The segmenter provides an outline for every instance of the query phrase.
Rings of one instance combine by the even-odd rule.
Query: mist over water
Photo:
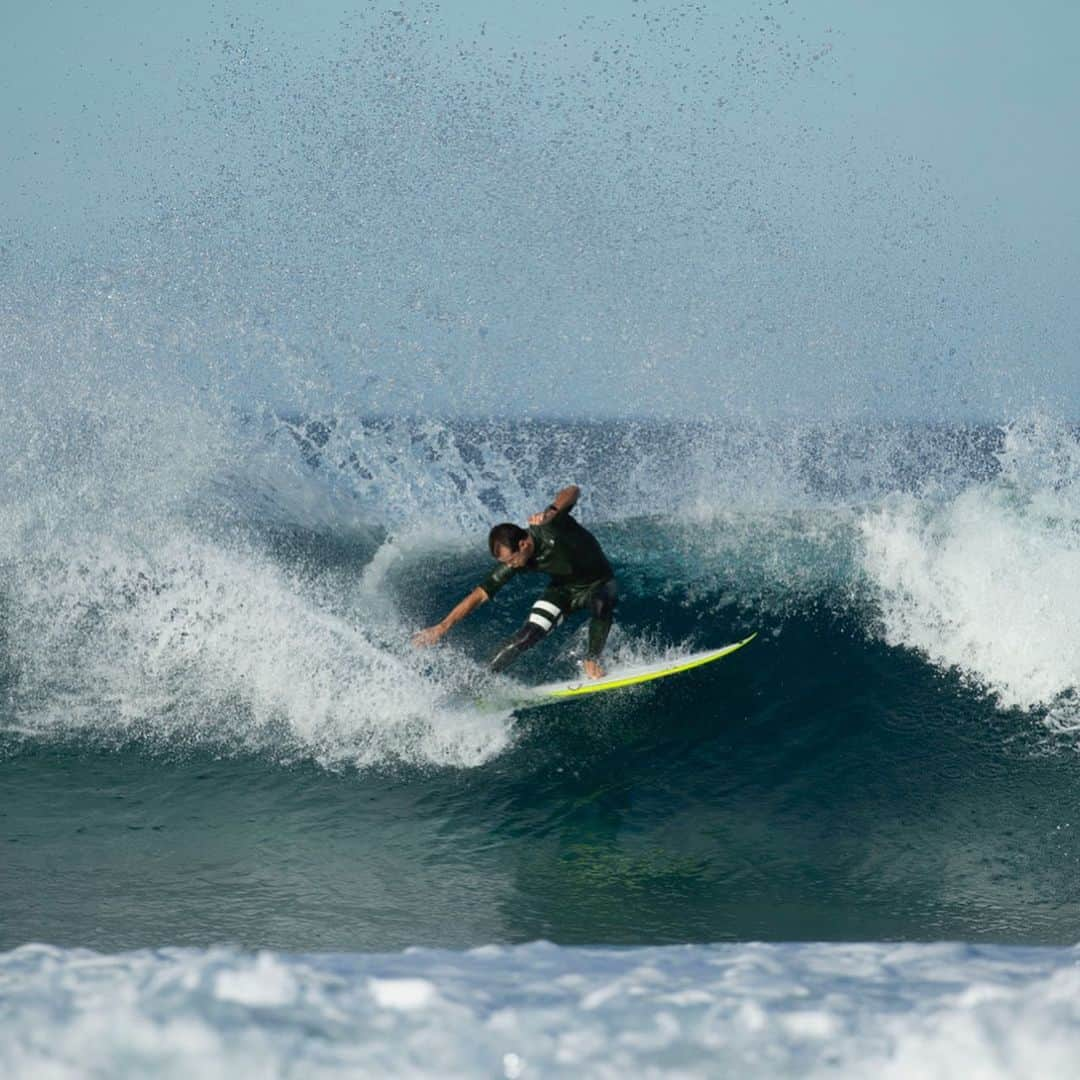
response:
[[[572,33],[519,45],[458,33],[439,8],[374,6],[345,17],[334,40],[302,50],[268,26],[236,20],[184,57],[193,75],[141,153],[117,163],[117,193],[103,224],[78,247],[29,231],[8,245],[4,307],[17,322],[9,347],[44,364],[176,371],[191,394],[302,411],[498,415],[796,416],[1006,419],[1047,391],[1034,360],[1046,347],[1046,330],[1010,276],[1022,256],[1001,251],[923,165],[887,146],[861,147],[820,125],[816,103],[836,99],[843,71],[834,33],[786,4],[765,4],[753,18],[679,5],[608,19],[583,17]]]

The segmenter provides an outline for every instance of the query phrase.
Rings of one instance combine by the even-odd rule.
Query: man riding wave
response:
[[[580,497],[580,488],[572,484],[561,490],[545,510],[529,517],[527,530],[511,522],[494,526],[489,533],[489,551],[500,564],[438,623],[415,634],[412,644],[425,647],[437,643],[449,629],[495,595],[511,578],[522,572],[543,572],[551,575],[548,587],[534,603],[524,625],[500,646],[489,666],[498,673],[561,624],[569,613],[586,610],[591,614],[587,655],[582,667],[589,678],[601,678],[605,674],[599,660],[611,628],[617,595],[614,573],[596,538],[576,521],[570,513]]]

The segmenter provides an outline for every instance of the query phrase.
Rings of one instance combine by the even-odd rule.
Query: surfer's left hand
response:
[[[422,630],[416,633],[411,640],[414,647],[427,647],[435,644],[439,641],[443,634],[443,629],[437,625]]]

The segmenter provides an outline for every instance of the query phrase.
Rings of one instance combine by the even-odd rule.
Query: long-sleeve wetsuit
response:
[[[490,599],[513,577],[522,572],[544,572],[551,575],[550,585],[534,603],[525,624],[502,645],[491,661],[492,670],[500,671],[562,622],[568,613],[588,608],[591,614],[588,653],[590,659],[598,658],[606,642],[612,623],[617,594],[613,571],[596,538],[571,516],[570,509],[566,507],[544,524],[527,528],[534,543],[534,553],[529,562],[519,568],[500,563],[479,586]]]

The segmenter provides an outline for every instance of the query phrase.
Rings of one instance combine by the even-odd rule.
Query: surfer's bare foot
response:
[[[586,659],[583,663],[583,668],[585,673],[589,678],[594,679],[603,678],[605,674],[604,670],[598,661],[591,659]]]

